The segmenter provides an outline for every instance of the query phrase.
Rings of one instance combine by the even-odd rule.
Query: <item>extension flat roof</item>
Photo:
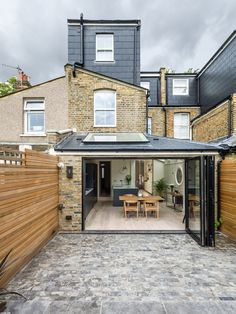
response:
[[[166,151],[173,152],[219,152],[227,148],[222,148],[217,145],[190,141],[191,140],[185,140],[163,137],[147,135],[148,134],[142,135],[148,140],[144,142],[124,142],[104,141],[99,143],[95,141],[92,143],[85,140],[88,134],[82,134],[74,133],[69,136],[54,146],[55,151],[66,152],[130,152],[162,152]],[[103,133],[98,133],[97,137],[98,136],[103,136]],[[128,137],[130,133],[125,133],[125,136]]]

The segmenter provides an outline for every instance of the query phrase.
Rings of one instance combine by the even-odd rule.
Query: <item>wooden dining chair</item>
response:
[[[156,214],[156,218],[158,219],[160,218],[160,214],[159,201],[154,198],[150,197],[148,197],[144,199],[144,208],[146,219],[148,216],[148,212],[155,212]]]
[[[131,198],[136,197],[136,195],[134,194],[122,194],[122,197]],[[125,218],[125,201],[123,201],[123,214]]]
[[[138,200],[133,197],[130,197],[130,198],[124,201],[124,210],[125,218],[127,218],[127,213],[132,212],[136,212],[137,218],[138,218],[139,211],[138,206]]]

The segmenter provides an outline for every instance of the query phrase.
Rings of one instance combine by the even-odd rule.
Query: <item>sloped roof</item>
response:
[[[102,143],[84,143],[83,141],[87,134],[82,134],[74,133],[69,136],[54,146],[55,151],[68,152],[99,152],[103,151],[110,152],[114,151],[115,152],[161,152],[165,151],[174,152],[178,151],[181,152],[219,152],[225,149],[218,146],[220,145],[211,144],[189,141],[191,140],[184,140],[171,138],[146,135],[148,142],[140,143],[116,143],[112,142]]]

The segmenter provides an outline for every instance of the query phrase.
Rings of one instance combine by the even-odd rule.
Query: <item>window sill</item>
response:
[[[102,61],[94,60],[94,63],[103,64],[115,64],[115,61],[114,60],[108,61]]]
[[[114,125],[95,125],[92,127],[97,128],[115,128],[118,126]]]
[[[173,96],[189,96],[189,94],[174,94],[173,92]]]
[[[28,133],[24,134],[20,134],[20,137],[45,137],[48,136],[44,133],[38,134],[33,134]]]

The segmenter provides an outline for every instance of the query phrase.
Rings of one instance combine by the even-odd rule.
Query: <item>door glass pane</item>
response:
[[[188,183],[187,190],[188,196],[187,194],[188,201],[189,227],[190,231],[200,238],[201,225],[200,204],[200,160],[198,159],[188,160]]]

